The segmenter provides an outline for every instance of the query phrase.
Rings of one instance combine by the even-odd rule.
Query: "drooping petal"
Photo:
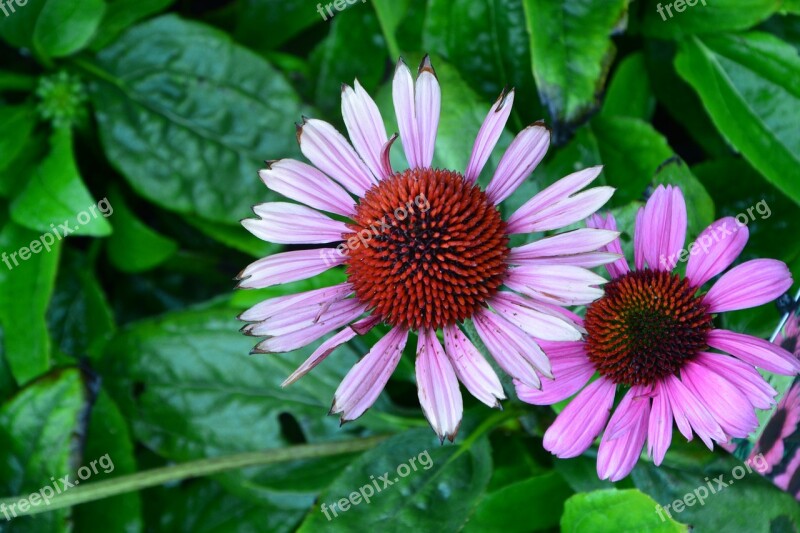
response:
[[[623,253],[619,238],[617,238],[603,248],[607,252],[618,254],[621,256],[616,262],[605,265],[607,270],[613,279],[622,276],[630,271],[628,263]],[[587,227],[592,228],[604,229],[610,231],[617,232],[617,225],[613,214],[609,213],[605,220],[599,215],[593,215],[587,219]]]
[[[426,54],[420,66],[415,88],[415,112],[420,146],[419,159],[419,166],[429,169],[433,159],[435,143],[440,116],[441,104],[441,95],[440,86],[428,56]]]
[[[246,267],[236,278],[240,280],[238,288],[264,288],[276,285],[310,278],[344,262],[346,256],[338,253],[334,248],[319,248],[321,249],[303,250],[285,252],[273,255],[257,260]]]
[[[407,341],[408,331],[403,328],[395,327],[375,344],[369,352],[353,366],[336,390],[330,414],[341,413],[341,419],[342,423],[358,418],[373,404],[385,386],[399,361]]]
[[[685,201],[679,188],[669,185],[665,187],[661,184],[653,193],[645,205],[644,214],[641,220],[644,258],[651,269],[656,270],[667,270],[668,258],[677,255],[683,248],[686,234],[687,218]]]
[[[459,379],[473,396],[490,407],[500,407],[499,401],[506,397],[499,379],[489,363],[484,358],[472,343],[456,325],[450,325],[443,328],[445,344],[445,350]]]
[[[703,298],[703,303],[709,306],[708,313],[717,313],[751,308],[773,301],[787,291],[792,286],[792,276],[786,264],[781,261],[770,259],[755,259],[741,264],[728,271],[719,278]]]
[[[342,115],[353,146],[374,176],[380,179],[387,177],[384,172],[381,162],[381,152],[388,139],[383,119],[377,105],[356,79],[354,89],[344,84],[342,90]]]
[[[738,226],[734,217],[725,217],[715,222],[701,233],[693,245],[689,247],[689,257],[686,270],[686,276],[690,281],[693,287],[699,287],[709,280],[729,267],[742,251],[748,240],[749,232],[746,226]]]
[[[707,343],[711,347],[728,353],[751,365],[774,373],[786,375],[794,375],[800,372],[800,361],[791,353],[777,345],[752,336],[721,329],[713,329],[707,335]]]
[[[419,134],[415,106],[414,83],[410,69],[401,58],[397,64],[394,75],[392,92],[393,102],[400,134],[400,138],[409,168],[422,168],[422,141]]]
[[[504,291],[498,293],[489,301],[489,305],[509,321],[534,338],[549,341],[575,341],[581,339],[581,332],[562,316],[554,313],[549,309],[519,295]]]
[[[500,203],[514,192],[526,177],[530,175],[547,152],[550,140],[550,131],[541,123],[535,123],[521,131],[512,142],[504,154],[490,182],[485,191],[489,200],[496,205]]]
[[[671,443],[673,427],[673,416],[668,396],[660,382],[657,382],[654,386],[652,397],[652,408],[650,414],[648,428],[648,453],[656,466],[661,464],[668,449]]]
[[[283,202],[271,202],[257,205],[253,208],[255,213],[261,219],[244,219],[241,223],[249,231],[257,237],[268,242],[280,244],[315,244],[341,241],[343,233],[350,232],[343,222],[334,220],[311,208],[301,205]]]
[[[552,380],[546,379],[542,381],[541,390],[532,388],[517,380],[514,381],[518,397],[525,402],[537,405],[550,405],[564,400],[575,394],[586,385],[595,372],[595,368],[587,356],[584,342],[542,342],[541,347],[550,360],[552,367],[552,372],[556,379]]]
[[[740,391],[745,395],[753,406],[760,409],[767,409],[774,405],[777,392],[753,367],[734,357],[717,353],[701,352],[696,359],[697,363],[726,377]]]
[[[297,137],[302,153],[319,169],[342,185],[349,191],[359,197],[363,197],[365,191],[373,185],[375,180],[367,167],[343,135],[327,122],[315,119],[304,119],[303,123],[297,127]]]
[[[343,283],[336,285],[298,293],[270,298],[259,303],[239,315],[237,318],[242,321],[255,322],[264,320],[282,313],[291,314],[302,308],[314,306],[322,310],[327,308],[334,302],[342,300],[354,292],[351,283]]]
[[[567,265],[550,266],[546,265],[533,265],[531,266],[522,266],[509,269],[505,284],[510,288],[532,298],[543,302],[561,305],[582,305],[590,303],[603,295],[603,290],[597,287],[606,282],[604,278],[584,268]]]
[[[288,334],[311,327],[318,322],[348,313],[362,304],[352,298],[342,300],[325,302],[324,305],[311,305],[296,309],[289,313],[285,312],[276,314],[261,321],[246,325],[242,330],[245,334],[255,336],[271,336],[275,337]]]
[[[464,177],[469,182],[475,182],[480,175],[503,131],[511,111],[513,104],[515,93],[513,89],[507,94],[504,90],[487,115],[477,135]]]
[[[721,427],[696,396],[674,375],[670,375],[662,380],[662,387],[666,392],[670,402],[670,406],[677,426],[681,432],[688,440],[692,440],[692,429],[696,433],[709,449],[713,449],[713,441],[724,444],[728,439]]]
[[[460,426],[463,409],[462,399],[456,374],[438,339],[434,330],[425,328],[419,331],[417,354],[415,366],[418,390],[418,397],[424,413],[429,422],[442,442],[446,438],[452,442]]]
[[[356,332],[351,327],[346,327],[339,332],[322,343],[303,364],[294,371],[281,385],[282,388],[292,384],[308,373],[320,363],[337,348],[350,340],[356,336]]]
[[[259,170],[259,176],[268,188],[286,197],[304,204],[314,209],[326,211],[351,218],[355,211],[355,203],[351,196],[339,185],[314,167],[298,161],[287,159],[270,162],[269,168]]]
[[[602,377],[586,386],[561,412],[545,433],[543,441],[544,448],[560,458],[568,458],[575,457],[583,453],[600,433],[608,420],[613,405],[616,388],[616,384]]]
[[[648,423],[650,414],[650,400],[641,387],[634,386],[625,395],[610,420],[599,445],[597,463],[597,472],[600,479],[608,479],[613,482],[619,481],[630,473],[640,456],[647,434]]]

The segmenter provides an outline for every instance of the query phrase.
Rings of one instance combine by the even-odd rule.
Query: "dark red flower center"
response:
[[[505,260],[509,252],[506,225],[497,209],[478,186],[467,182],[460,173],[435,169],[411,169],[383,180],[366,192],[349,227],[353,231],[344,235],[347,256],[346,265],[348,277],[358,298],[369,305],[373,313],[388,324],[416,330],[423,327],[438,328],[465,320],[498,291],[507,268]]]
[[[652,270],[642,270],[629,273],[611,281],[605,287],[605,295],[588,307],[585,319],[588,355],[600,374],[619,384],[632,385],[645,385],[671,374],[676,374],[685,363],[707,348],[706,335],[713,327],[712,318],[688,281],[668,272]]]

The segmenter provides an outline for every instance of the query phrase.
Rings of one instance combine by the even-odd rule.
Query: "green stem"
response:
[[[360,439],[319,444],[303,445],[210,458],[153,469],[104,481],[94,482],[66,491],[55,497],[46,505],[31,506],[23,513],[15,506],[16,517],[52,511],[121,494],[140,490],[191,477],[201,477],[241,468],[264,465],[292,460],[315,458],[351,453],[369,449],[389,437],[381,435]],[[0,500],[0,509],[16,504],[21,500],[27,500],[30,495],[26,495]]]
[[[36,88],[37,78],[33,76],[7,71],[0,71],[0,91],[32,91]]]

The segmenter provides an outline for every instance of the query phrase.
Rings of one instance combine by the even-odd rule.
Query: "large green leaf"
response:
[[[237,5],[237,11],[236,22],[233,34],[236,39],[253,49],[263,51],[272,50],[306,28],[314,24],[323,22],[323,18],[312,3],[302,0],[284,0],[277,2],[273,0],[238,0]],[[265,31],[265,27],[269,27],[269,31]],[[322,2],[323,6],[329,2]],[[324,12],[327,19],[327,12]]]
[[[543,103],[548,110],[553,123],[556,140],[561,141],[566,137],[571,127],[586,120],[598,107],[608,71],[615,52],[610,36],[625,18],[628,0],[577,0],[570,2],[553,2],[549,0],[523,0],[530,39],[534,77]]]
[[[301,115],[299,99],[282,75],[261,58],[233,43],[226,34],[201,24],[168,15],[135,26],[98,55],[96,65],[83,65],[97,76],[91,91],[103,145],[110,162],[124,175],[139,194],[166,209],[231,224],[248,215],[250,206],[266,198],[267,192],[255,173],[265,159],[295,156],[297,152],[293,121]]]
[[[13,46],[29,48],[45,58],[66,56],[78,51],[87,45],[93,36],[102,18],[105,8],[104,0],[28,0],[21,6],[17,1],[4,3],[8,13],[0,19],[0,35]]]
[[[782,0],[679,0],[672,2],[666,2],[654,0],[645,0],[640,8],[643,14],[643,31],[647,36],[665,39],[675,39],[694,34],[715,33],[747,29],[766,19],[778,10]]]
[[[15,106],[0,105],[0,131],[13,133],[0,136],[0,152],[3,156],[0,160],[0,170],[6,169],[19,154],[25,149],[26,143],[30,142],[31,134],[36,123],[33,106],[24,104]],[[0,190],[4,194],[6,191]]]
[[[140,20],[163,10],[172,4],[176,0],[107,0],[107,6],[101,23],[90,45],[91,50],[97,51],[108,45],[122,33],[128,27]]]
[[[657,505],[651,498],[635,489],[621,490],[611,489],[577,494],[567,500],[561,523],[561,531],[568,533],[615,533],[621,531],[689,532],[689,528],[665,516],[661,519],[656,511]]]
[[[609,116],[617,115],[634,117],[642,120],[649,121],[655,109],[655,102],[649,78],[645,69],[645,58],[641,52],[636,52],[625,57],[619,64],[610,80],[601,110],[602,114]]]
[[[318,499],[300,528],[301,533],[316,531],[366,531],[378,529],[385,532],[428,531],[458,531],[465,523],[488,484],[491,472],[491,456],[488,442],[485,436],[474,441],[467,439],[460,445],[441,445],[429,429],[425,428],[400,434],[382,443],[352,462]],[[341,503],[347,498],[359,502],[355,505]],[[363,498],[361,491],[370,498],[368,502]]]
[[[76,471],[81,466],[78,442],[81,421],[87,407],[86,391],[79,371],[70,368],[49,374],[26,387],[0,408],[0,464],[4,465],[0,479],[0,497],[13,496],[27,496],[42,491],[36,501],[38,506],[46,505],[42,497],[55,495],[54,484],[61,490],[65,486],[60,480],[68,475],[67,483],[76,481]],[[6,531],[69,532],[67,521],[70,515],[69,508],[30,517],[13,519]]]
[[[797,169],[800,164],[800,130],[796,127],[800,120],[800,58],[793,47],[768,34],[751,33],[744,35],[725,35],[692,38],[684,42],[675,63],[679,73],[698,93],[716,126],[731,144],[760,172],[777,187],[796,202],[800,203],[800,182],[797,178]]]

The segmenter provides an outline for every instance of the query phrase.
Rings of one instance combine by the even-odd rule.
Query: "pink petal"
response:
[[[536,167],[546,153],[550,142],[550,131],[541,123],[535,123],[521,131],[512,142],[502,157],[493,177],[485,191],[489,200],[496,205],[512,194],[524,180]]]
[[[285,387],[294,383],[313,369],[338,347],[356,336],[356,332],[348,326],[321,344],[304,363],[293,372],[280,386]]]
[[[650,414],[650,398],[643,393],[642,387],[632,387],[623,398],[609,422],[599,446],[597,462],[597,472],[600,479],[608,479],[613,482],[619,481],[630,473],[635,465],[641,453],[647,434],[648,421]]]
[[[355,203],[351,196],[340,186],[317,169],[299,161],[285,159],[271,162],[268,169],[259,170],[259,175],[268,188],[286,197],[304,204],[315,209],[326,211],[351,218],[355,211]]]
[[[518,396],[522,401],[536,405],[550,405],[564,400],[575,394],[586,385],[595,372],[594,367],[587,357],[584,342],[543,342],[541,347],[550,360],[552,367],[552,372],[556,379],[542,381],[541,390],[534,389],[516,380],[514,382]]]
[[[665,188],[662,184],[653,193],[645,205],[641,228],[644,247],[644,258],[651,269],[658,270],[667,270],[665,266],[669,257],[677,255],[683,248],[686,234],[687,218],[685,202],[682,194],[679,188],[669,185]]]
[[[331,414],[342,413],[341,419],[342,423],[358,418],[373,404],[385,386],[399,361],[407,341],[408,331],[399,327],[395,327],[375,344],[371,350],[351,369],[335,392],[333,404],[331,408]]]
[[[623,257],[612,263],[605,266],[612,278],[620,277],[630,271],[629,265],[623,253],[619,238],[617,238],[603,248],[605,251],[617,254]],[[591,228],[596,228],[608,230],[616,232],[617,228],[616,220],[612,214],[609,212],[605,220],[599,215],[592,215],[587,221],[587,226]]]
[[[620,256],[617,254],[605,252],[590,252],[566,256],[543,258],[529,259],[519,262],[520,265],[568,265],[590,269],[609,264],[618,260]]]
[[[332,248],[293,251],[276,254],[255,261],[238,274],[237,279],[241,280],[238,285],[239,288],[264,288],[276,285],[310,278],[344,262],[346,256],[339,254]]]
[[[361,304],[353,299],[328,301],[320,305],[311,305],[294,309],[291,313],[285,312],[279,313],[258,322],[247,325],[241,329],[246,334],[254,336],[271,336],[275,337],[288,334],[311,327],[318,322],[349,313]]]
[[[645,260],[645,248],[647,245],[647,241],[644,235],[644,218],[645,210],[643,206],[637,212],[634,231],[634,261],[636,270],[641,270],[644,268]]]
[[[253,210],[260,219],[244,219],[241,223],[249,231],[257,237],[268,242],[283,244],[306,244],[327,243],[341,241],[343,234],[350,231],[343,222],[334,220],[319,212],[308,207],[296,204],[281,202],[272,202],[254,206]]]
[[[383,120],[377,105],[356,79],[355,89],[343,84],[342,91],[342,115],[350,138],[355,149],[374,176],[380,179],[388,177],[384,172],[381,160],[381,152],[387,141],[387,136]]]
[[[513,263],[529,259],[549,258],[563,256],[567,256],[600,250],[618,238],[619,232],[584,228],[544,238],[516,248],[512,248],[508,257],[508,262]]]
[[[384,145],[381,152],[381,162],[382,172],[384,176],[390,176],[394,174],[391,164],[390,157],[390,151],[393,144],[399,136],[395,133]]]
[[[728,439],[724,432],[712,415],[704,406],[702,402],[675,376],[671,375],[662,380],[662,388],[667,394],[675,421],[680,431],[688,440],[692,440],[692,429],[696,433],[709,449],[713,449],[712,440],[724,444]]]
[[[721,329],[714,329],[707,334],[707,343],[711,347],[728,353],[753,366],[761,368],[769,372],[786,375],[794,375],[800,372],[800,361],[792,354],[779,346],[762,339]]]
[[[450,325],[443,329],[446,353],[452,364],[458,378],[473,396],[490,407],[500,407],[499,400],[506,398],[499,379],[493,369],[470,341],[456,325]]]
[[[349,191],[359,197],[363,197],[366,190],[372,187],[375,182],[374,178],[367,167],[343,135],[336,130],[333,126],[324,121],[313,119],[304,119],[303,124],[297,127],[297,137],[302,152],[315,166],[341,184]]]
[[[648,429],[648,452],[657,467],[661,464],[668,449],[671,443],[673,427],[673,416],[668,396],[661,383],[656,383],[653,393],[652,408],[650,415]]]
[[[420,66],[415,91],[415,114],[420,145],[419,162],[421,167],[429,168],[432,162],[441,109],[441,93],[439,84],[428,56],[426,54]]]
[[[709,280],[729,267],[742,251],[748,240],[749,232],[746,226],[739,226],[733,217],[725,217],[715,222],[703,231],[689,248],[690,255],[687,263],[686,276],[691,282],[693,287],[699,287]]]
[[[537,339],[552,341],[574,341],[581,339],[581,333],[569,321],[548,309],[530,300],[516,294],[508,292],[498,292],[489,302],[490,306],[501,315],[528,334]]]
[[[774,399],[778,392],[751,366],[731,356],[715,353],[703,352],[698,355],[696,362],[725,377],[740,391],[745,395],[753,406],[760,409],[768,409],[775,404]]]
[[[278,297],[270,298],[259,303],[242,313],[236,318],[240,320],[252,322],[261,321],[282,313],[292,313],[297,310],[311,306],[315,306],[321,309],[327,308],[334,302],[342,300],[354,292],[351,283],[343,283],[337,285]]]
[[[567,458],[576,457],[589,448],[594,440],[600,433],[605,425],[613,405],[616,387],[613,382],[601,377],[590,384],[573,399],[558,416],[545,433],[543,441],[544,448],[560,458]]]
[[[543,265],[534,265],[530,266],[522,266],[509,269],[506,280],[505,285],[514,290],[541,302],[551,303],[559,305],[582,305],[590,303],[603,295],[603,290],[596,286],[606,283],[605,279],[584,268],[566,265],[551,266]]]
[[[419,333],[416,363],[415,363],[419,400],[426,417],[442,442],[446,438],[453,442],[460,426],[463,409],[462,400],[456,374],[438,339],[434,330],[422,329]]]
[[[397,64],[393,81],[393,101],[402,145],[410,168],[421,168],[422,154],[421,140],[418,131],[415,103],[414,84],[410,70],[401,58]]]
[[[508,234],[538,232],[556,230],[576,223],[591,215],[603,206],[613,195],[615,188],[602,186],[583,191],[540,210],[523,212],[525,206],[513,214],[514,222],[509,224],[507,230]]]
[[[477,180],[499,139],[504,129],[512,108],[515,93],[513,88],[508,94],[503,91],[487,115],[477,135],[465,174],[465,180],[472,183]]]
[[[787,291],[792,286],[792,276],[785,263],[772,259],[756,259],[741,264],[730,270],[715,282],[703,299],[703,303],[709,306],[708,313],[716,313],[751,308],[773,301]]]

